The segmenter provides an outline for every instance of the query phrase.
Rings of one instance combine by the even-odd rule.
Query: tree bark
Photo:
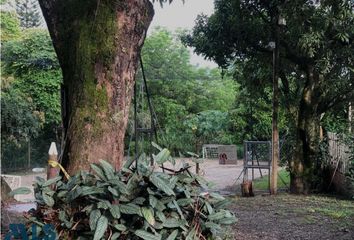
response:
[[[307,70],[307,78],[306,85],[304,88],[299,108],[298,115],[296,139],[295,147],[293,157],[290,162],[290,192],[298,194],[306,194],[315,187],[316,180],[316,176],[319,170],[316,164],[318,160],[320,128],[320,117],[317,111],[317,109],[319,102],[319,94],[316,88],[318,87],[319,75],[315,73],[314,68],[310,65]]]
[[[279,131],[278,127],[279,107],[279,56],[279,37],[280,27],[276,22],[275,44],[275,48],[273,52],[273,91],[272,110],[273,108],[272,115],[272,157],[271,159],[272,163],[271,168],[270,187],[270,191],[271,195],[277,194],[278,165],[280,161],[279,156],[280,158],[279,145]],[[279,15],[277,18],[277,22],[278,22]]]
[[[137,69],[140,51],[144,41],[146,33],[153,16],[153,5],[147,0],[39,0],[63,73],[62,109],[64,132],[64,138],[62,164],[69,174],[73,174],[82,169],[89,169],[89,164],[103,159],[113,164],[116,168],[120,167],[124,152],[124,137],[133,90],[135,74]]]

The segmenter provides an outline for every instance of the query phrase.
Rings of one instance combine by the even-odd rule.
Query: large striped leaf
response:
[[[135,204],[129,203],[127,204],[123,204],[119,205],[120,207],[120,209],[121,213],[126,214],[132,214],[130,215],[136,214],[141,216],[141,211],[139,206]]]
[[[125,184],[121,181],[117,179],[112,179],[108,182],[110,183],[116,186],[117,186],[117,188],[119,191],[120,192],[124,194],[129,194],[129,192],[128,192],[126,184]]]
[[[205,207],[206,207],[209,214],[213,214],[214,212],[214,210],[210,204],[206,201],[205,202]]]
[[[125,225],[121,224],[115,224],[114,227],[115,228],[120,231],[123,232],[127,230],[127,227]]]
[[[59,191],[57,195],[58,198],[64,198],[68,193],[69,192],[65,190],[63,191]]]
[[[195,229],[193,228],[188,234],[185,239],[186,240],[199,240],[199,238],[197,236]]]
[[[169,185],[171,189],[174,189],[178,180],[178,177],[176,176],[172,176],[169,181]]]
[[[119,193],[117,189],[113,188],[110,186],[109,185],[108,189],[112,194],[113,196],[118,197],[119,197],[120,194]]]
[[[96,229],[93,240],[99,240],[103,237],[106,230],[107,230],[108,224],[108,220],[103,214],[98,220],[97,222]]]
[[[178,234],[178,230],[177,229],[175,230],[170,234],[166,240],[175,240],[175,238],[176,238]]]
[[[164,149],[157,144],[158,143],[152,142],[151,141],[152,146],[153,146],[159,150],[160,151],[162,151]]]
[[[101,214],[100,210],[96,209],[96,210],[91,211],[89,221],[90,228],[91,230],[95,230],[96,228],[97,222],[99,218],[101,215]]]
[[[138,205],[143,205],[146,199],[142,197],[138,197],[136,198],[131,202]]]
[[[210,195],[211,197],[221,201],[225,199],[224,197],[217,193],[213,192],[211,192]]]
[[[120,233],[116,232],[115,232],[110,239],[112,240],[116,240],[120,237]]]
[[[173,204],[174,204],[182,220],[183,218],[184,220],[184,216],[176,200],[173,200]]]
[[[164,149],[157,154],[158,155],[153,155],[154,161],[158,164],[162,164],[168,160],[169,160],[170,156],[170,151],[168,149],[164,148]]]
[[[167,228],[175,228],[184,226],[186,222],[180,219],[172,218],[168,218],[163,222],[163,226]]]
[[[111,203],[109,201],[105,200],[101,200],[101,201],[97,203],[97,208],[104,209],[105,209],[105,210],[110,208],[111,207]]]
[[[172,190],[164,180],[157,176],[156,172],[155,174],[150,175],[150,181],[159,189],[164,192],[168,195],[175,195],[174,191]]]
[[[150,205],[154,208],[156,207],[157,203],[158,200],[152,195],[149,195],[149,201]]]
[[[228,205],[229,205],[230,201],[227,199],[223,199],[225,200],[219,201],[218,202],[214,204],[214,208],[218,210],[219,209],[221,209]]]
[[[154,226],[155,224],[154,212],[153,211],[151,208],[142,207],[141,210],[143,216],[150,225]]]
[[[181,207],[183,207],[188,205],[192,203],[194,203],[194,199],[190,198],[182,198],[177,200],[177,204]]]
[[[109,208],[110,212],[114,218],[119,219],[121,215],[120,213],[120,209],[119,205],[113,205]]]
[[[152,172],[153,171],[151,167],[147,164],[149,163],[145,163],[144,161],[139,161],[137,171],[138,169],[138,173],[143,176],[149,176]]]
[[[84,186],[83,185],[82,190],[81,196],[92,195],[98,194],[102,194],[104,193],[104,189],[102,188],[88,186]]]
[[[83,188],[78,185],[76,185],[67,195],[68,201],[70,202],[77,198],[78,197],[83,193],[82,189]]]
[[[44,192],[42,193],[42,197],[46,205],[50,207],[53,207],[55,203],[54,199],[50,196]]]
[[[106,177],[103,171],[100,166],[99,166],[96,164],[90,164],[91,168],[92,169],[93,169],[98,177],[102,180],[107,181]]]
[[[61,211],[63,210],[59,211],[59,215],[58,216],[59,220],[63,222],[67,228],[71,228],[73,224],[72,218],[70,221],[67,219],[67,215],[66,215],[65,211]]]
[[[229,216],[231,217],[226,217],[219,220],[218,222],[219,224],[228,225],[235,223],[237,220],[234,216]]]
[[[53,184],[62,179],[62,177],[60,176],[47,180],[48,181],[44,182],[42,186],[44,187],[49,186]]]
[[[160,221],[165,222],[166,221],[166,217],[163,213],[163,212],[158,211],[157,210],[156,215]]]
[[[205,227],[210,229],[211,230],[215,232],[216,231],[217,231],[221,230],[221,226],[220,225],[213,222],[206,222],[205,225]]]
[[[161,240],[161,235],[155,235],[144,230],[137,230],[133,233],[139,237],[145,240]]]
[[[166,209],[165,203],[164,205],[160,200],[157,200],[156,207],[155,208],[160,211],[162,212],[165,208]]]
[[[20,194],[27,194],[31,193],[31,190],[29,188],[23,187],[19,187],[21,188],[18,188],[10,192],[8,195],[12,197],[12,196]]]
[[[137,189],[139,184],[140,178],[138,175],[139,174],[133,174],[130,178],[126,186],[127,186],[128,193],[130,194],[133,190]]]
[[[208,218],[208,219],[212,221],[216,221],[221,219],[225,217],[226,213],[225,211],[220,211],[209,215]]]
[[[100,159],[102,160],[99,160],[101,166],[108,181],[109,180],[111,179],[114,178],[114,170],[111,164],[110,164],[104,160]]]

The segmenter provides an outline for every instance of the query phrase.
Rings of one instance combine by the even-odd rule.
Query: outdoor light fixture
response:
[[[277,44],[273,41],[271,41],[271,43],[270,41],[266,47],[272,50],[274,50],[276,45]]]
[[[286,19],[284,17],[280,16],[279,15],[278,21],[278,25],[281,26],[286,26]]]

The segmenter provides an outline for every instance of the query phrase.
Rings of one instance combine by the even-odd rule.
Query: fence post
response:
[[[57,148],[55,142],[52,142],[50,146],[49,151],[48,150],[49,157],[48,161],[53,161],[57,162],[58,160],[58,153]],[[54,167],[53,167],[49,164],[48,163],[47,174],[47,180],[54,178],[58,175],[58,169]]]

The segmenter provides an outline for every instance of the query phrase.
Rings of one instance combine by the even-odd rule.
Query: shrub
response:
[[[143,239],[147,240],[164,239],[209,239],[217,235],[222,225],[233,224],[236,220],[232,213],[223,209],[229,201],[217,193],[208,193],[205,180],[189,171],[189,165],[177,171],[171,171],[167,173],[155,171],[148,163],[147,157],[141,157],[138,161],[137,167],[130,167],[131,163],[126,163],[122,170],[116,172],[110,164],[102,160],[97,164],[90,165],[94,173],[81,171],[66,181],[59,177],[46,181],[38,177],[35,187],[35,196],[39,208],[28,217],[30,222],[39,225],[39,230],[47,223],[53,224],[58,234],[60,239]],[[161,164],[167,161],[174,162],[166,148],[153,158],[157,164]]]

